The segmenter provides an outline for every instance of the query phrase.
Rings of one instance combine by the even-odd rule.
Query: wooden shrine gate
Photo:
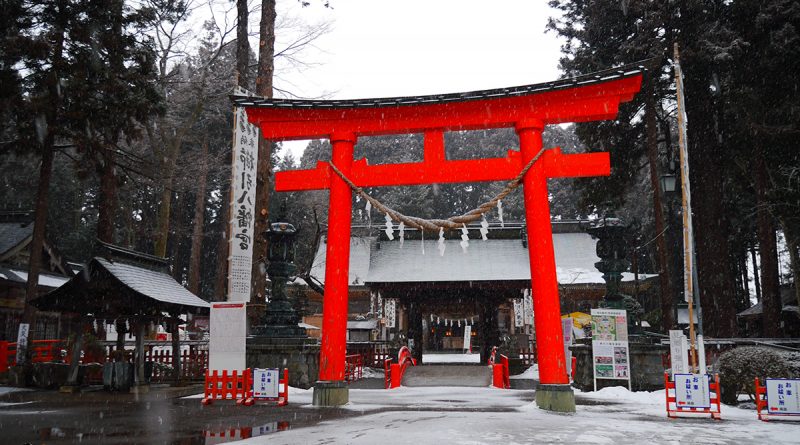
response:
[[[260,127],[264,138],[275,141],[328,138],[332,146],[332,164],[358,187],[394,186],[483,181],[512,180],[542,149],[542,133],[546,125],[614,119],[620,103],[631,100],[640,87],[643,71],[640,67],[624,67],[575,78],[528,86],[431,96],[348,100],[298,100],[233,97],[235,104],[246,107],[249,121]],[[566,155],[556,148],[544,151],[523,178],[524,197],[540,378],[537,402],[541,408],[562,411],[574,411],[574,397],[569,386],[563,344],[547,185],[547,178],[610,175],[609,153],[574,154]],[[314,401],[316,405],[334,405],[347,403],[347,389],[344,385],[348,299],[348,280],[352,190],[327,162],[318,162],[315,169],[280,172],[276,173],[276,191],[330,190],[319,382],[315,388]],[[508,151],[507,157],[475,160],[446,160],[442,132],[514,127],[519,136],[520,151]],[[359,136],[424,132],[424,162],[383,165],[369,165],[366,159],[353,161],[353,148]]]

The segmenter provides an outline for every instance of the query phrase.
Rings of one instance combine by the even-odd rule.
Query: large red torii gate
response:
[[[625,67],[566,80],[518,87],[433,96],[323,101],[233,97],[235,105],[247,107],[249,121],[260,127],[264,138],[276,141],[328,138],[332,145],[332,163],[357,186],[365,187],[510,180],[541,150],[544,126],[550,124],[613,119],[617,115],[619,104],[631,100],[640,87],[643,71],[640,67]],[[569,386],[563,345],[547,186],[547,178],[610,175],[609,153],[562,154],[559,149],[546,150],[524,177],[523,183],[540,380],[536,396],[539,407],[560,411],[574,411],[574,397]],[[315,386],[314,401],[315,405],[339,405],[348,401],[344,379],[352,193],[350,187],[324,162],[319,162],[315,169],[276,173],[276,191],[330,189],[319,383]],[[443,131],[488,129],[514,127],[519,137],[520,151],[508,151],[507,157],[475,160],[446,160],[443,139]],[[369,165],[366,159],[353,161],[353,148],[359,136],[424,132],[424,162],[383,165]]]

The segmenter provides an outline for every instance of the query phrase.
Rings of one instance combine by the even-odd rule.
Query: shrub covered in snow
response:
[[[718,364],[722,389],[722,402],[728,404],[735,405],[739,394],[746,394],[753,398],[755,394],[754,385],[755,376],[761,379],[770,378],[779,378],[794,377],[800,375],[800,365],[798,361],[800,354],[794,353],[788,353],[772,348],[756,346],[744,346],[727,351],[720,356]]]

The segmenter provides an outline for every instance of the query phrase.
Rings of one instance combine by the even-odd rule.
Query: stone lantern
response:
[[[295,251],[295,241],[297,232],[293,225],[279,217],[279,222],[272,222],[267,231],[262,235],[268,240],[268,261],[267,272],[271,282],[271,297],[266,306],[266,313],[263,319],[264,325],[254,327],[254,333],[259,336],[284,338],[291,337],[307,337],[306,330],[298,325],[302,317],[294,308],[286,292],[286,286],[289,279],[294,275],[296,268],[294,263]]]
[[[598,239],[596,250],[597,255],[601,260],[594,265],[601,272],[606,283],[606,291],[601,306],[613,309],[622,309],[627,310],[629,328],[635,326],[642,315],[643,311],[641,305],[632,297],[620,292],[620,283],[622,279],[622,273],[628,270],[630,263],[627,258],[628,248],[627,237],[630,231],[631,226],[618,217],[608,216],[594,222],[587,230],[592,237]]]

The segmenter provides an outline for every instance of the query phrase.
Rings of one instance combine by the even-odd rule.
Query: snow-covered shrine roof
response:
[[[163,303],[183,306],[198,307],[210,307],[209,303],[196,296],[176,281],[169,275],[165,273],[151,270],[120,262],[113,262],[106,259],[97,257],[95,261],[126,286],[142,295]]]
[[[57,311],[90,313],[104,315],[130,315],[136,313],[167,311],[177,311],[181,313],[207,310],[210,305],[177,282],[169,273],[169,267],[165,259],[98,242],[101,252],[88,263],[85,270],[57,289],[35,299],[33,303],[37,308]]]
[[[22,245],[32,237],[33,231],[33,223],[29,221],[25,222],[0,222],[0,261],[4,260],[7,256],[15,251],[17,247]]]
[[[15,268],[0,266],[0,279],[14,282],[22,284],[27,283],[28,275],[28,271]],[[69,278],[63,276],[40,272],[38,279],[38,285],[42,287],[51,288],[57,288],[69,281]]]
[[[494,230],[489,233],[488,240],[484,241],[471,230],[469,244],[465,252],[460,245],[460,239],[446,239],[444,253],[440,255],[436,239],[405,239],[401,245],[396,231],[392,241],[372,236],[351,236],[351,248],[349,282],[351,286],[379,283],[458,282],[469,281],[521,281],[530,280],[529,251],[519,237],[513,239],[492,237]],[[553,233],[553,239],[558,283],[562,285],[580,285],[603,284],[602,274],[593,265],[601,259],[596,254],[596,241],[587,232],[573,233]],[[320,244],[312,268],[311,275],[324,282],[326,247],[324,239]],[[625,272],[622,281],[634,281],[634,273]],[[640,279],[645,279],[656,275],[638,274]]]

